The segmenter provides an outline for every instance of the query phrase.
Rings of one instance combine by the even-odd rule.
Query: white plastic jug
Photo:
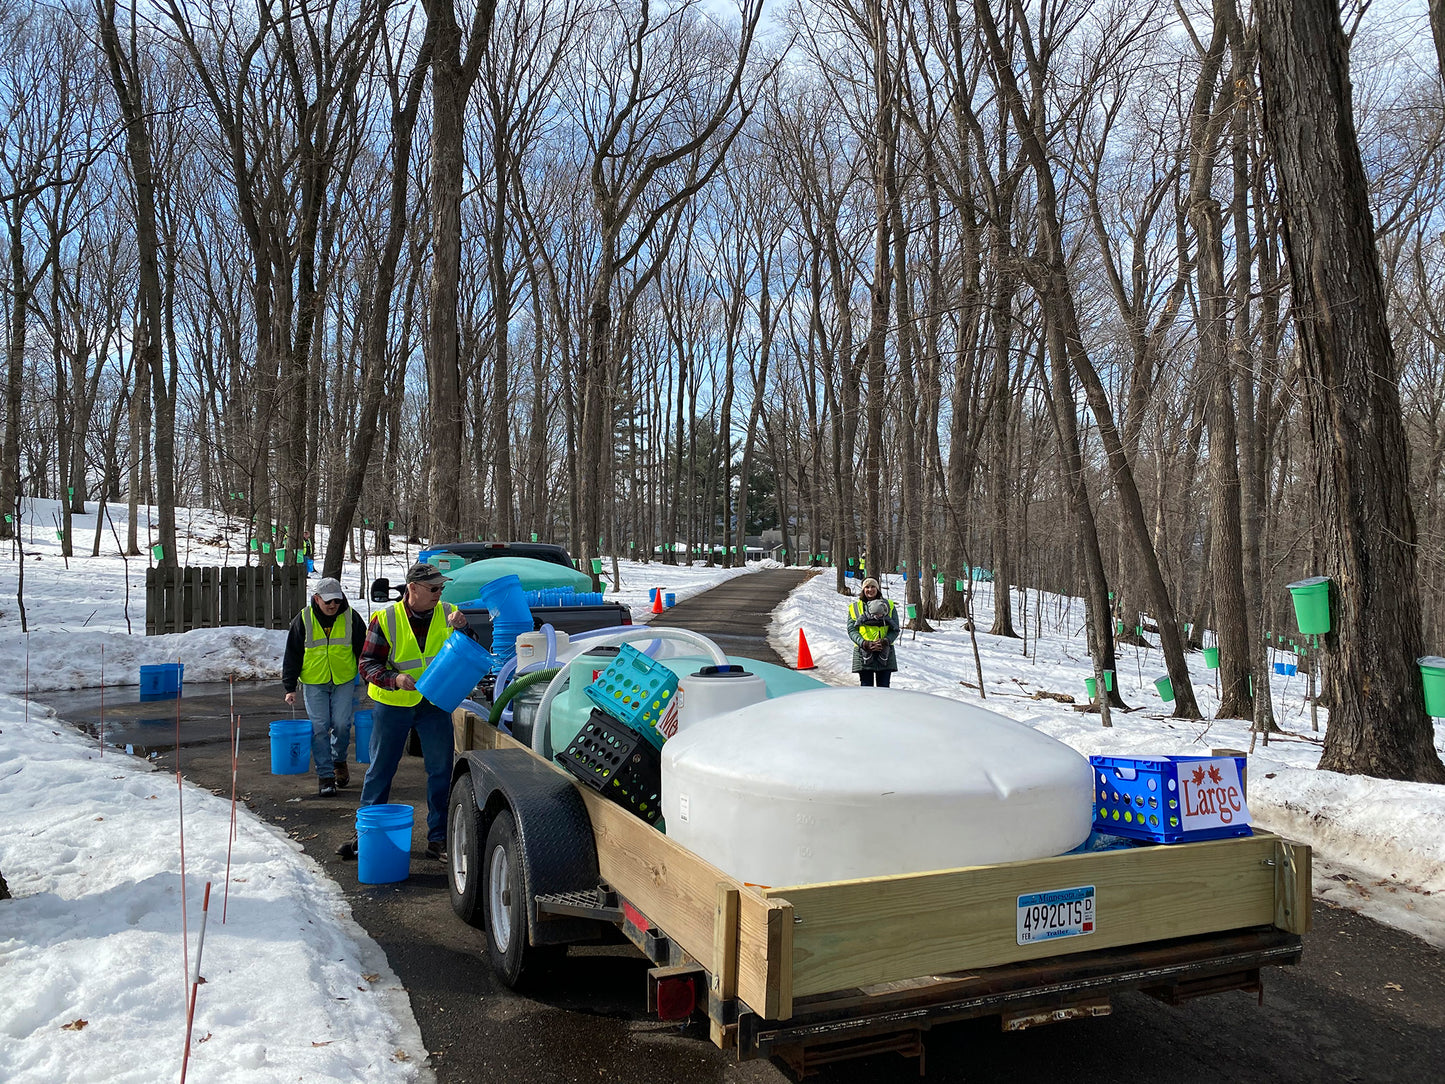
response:
[[[773,887],[916,872],[1044,857],[1069,852],[1089,836],[1092,819],[1092,774],[1088,760],[1069,747],[1025,725],[972,705],[915,691],[833,687],[790,694],[696,721],[666,743],[661,758],[662,804],[668,836],[743,882]]]
[[[698,671],[681,677],[676,702],[676,731],[681,731],[699,721],[767,699],[767,685],[762,677],[734,665],[724,669],[716,666],[704,666]]]
[[[544,661],[547,656],[547,633],[539,631],[519,634],[516,639],[516,654],[518,667],[522,668],[533,662]],[[569,636],[564,632],[554,630],[556,639],[556,654],[560,658],[569,646]]]

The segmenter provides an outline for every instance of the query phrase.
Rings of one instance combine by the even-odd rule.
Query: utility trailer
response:
[[[743,1060],[775,1055],[801,1076],[826,1063],[891,1051],[923,1059],[923,1034],[935,1024],[995,1015],[1007,1031],[1072,1018],[1109,1014],[1112,996],[1137,989],[1171,1003],[1234,989],[1263,994],[1263,969],[1298,962],[1311,908],[1311,849],[1267,833],[1198,843],[1150,846],[843,882],[767,887],[741,883],[463,708],[453,715],[458,751],[449,814],[449,886],[457,915],[486,930],[489,958],[504,983],[517,986],[535,963],[618,929],[653,962],[647,981],[647,1008],[666,1020],[706,1013],[712,1042]],[[1087,887],[1093,904],[1091,930],[1036,939],[1037,900],[1064,899]]]

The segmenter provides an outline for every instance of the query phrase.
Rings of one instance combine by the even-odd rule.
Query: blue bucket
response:
[[[358,844],[358,880],[365,884],[385,884],[406,880],[409,874],[410,853],[414,814],[411,805],[395,804],[378,804],[358,808],[355,821]]]
[[[676,595],[672,592],[666,592],[664,595],[664,604],[665,608],[670,608],[676,605]]]
[[[493,622],[518,625],[525,624],[529,630],[532,626],[532,617],[519,577],[514,574],[499,577],[481,588],[479,597],[488,610]]]
[[[417,680],[416,690],[430,702],[448,712],[454,711],[471,692],[494,664],[493,656],[461,630],[453,630],[440,651]]]
[[[276,775],[290,775],[307,773],[310,765],[312,727],[309,719],[271,721],[269,729],[271,744],[271,774]]]
[[[372,711],[368,709],[354,712],[353,719],[353,727],[355,736],[356,762],[361,763],[370,763],[369,745],[373,721]]]
[[[183,664],[179,663],[140,666],[140,700],[144,702],[165,699],[174,699],[182,696]]]
[[[492,632],[492,654],[497,662],[504,662],[515,655],[515,643],[518,636],[534,631],[534,626],[531,620],[520,623],[501,622],[494,624]]]

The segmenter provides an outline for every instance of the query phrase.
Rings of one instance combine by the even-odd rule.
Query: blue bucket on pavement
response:
[[[271,743],[271,774],[276,775],[290,775],[307,773],[310,765],[312,727],[309,719],[271,721],[269,728]]]
[[[412,806],[401,804],[378,804],[358,808],[355,821],[358,846],[358,880],[365,884],[385,884],[406,880],[409,874],[410,854],[414,815]]]
[[[676,603],[676,595],[672,592],[666,592],[664,595],[664,604],[665,608],[672,608]]]
[[[427,667],[416,683],[416,690],[430,702],[448,712],[454,711],[473,690],[494,663],[493,656],[461,630],[453,630],[444,643],[442,649]]]
[[[149,701],[178,698],[182,695],[183,663],[169,663],[154,665],[141,665],[139,669],[140,691],[140,701]]]
[[[353,727],[355,738],[355,758],[358,763],[370,763],[369,745],[373,721],[372,710],[357,710],[353,716]]]

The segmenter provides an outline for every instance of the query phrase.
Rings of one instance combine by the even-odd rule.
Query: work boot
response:
[[[426,849],[426,854],[428,858],[440,861],[445,861],[447,857],[444,842],[439,840],[433,840],[428,842]]]
[[[335,781],[336,787],[343,788],[349,784],[349,767],[346,761],[342,761],[334,763]]]
[[[333,777],[324,777],[319,780],[319,795],[322,797],[329,797],[336,796],[337,792],[336,782]]]
[[[344,860],[353,860],[357,857],[358,847],[358,837],[355,834],[336,848],[336,854]]]

